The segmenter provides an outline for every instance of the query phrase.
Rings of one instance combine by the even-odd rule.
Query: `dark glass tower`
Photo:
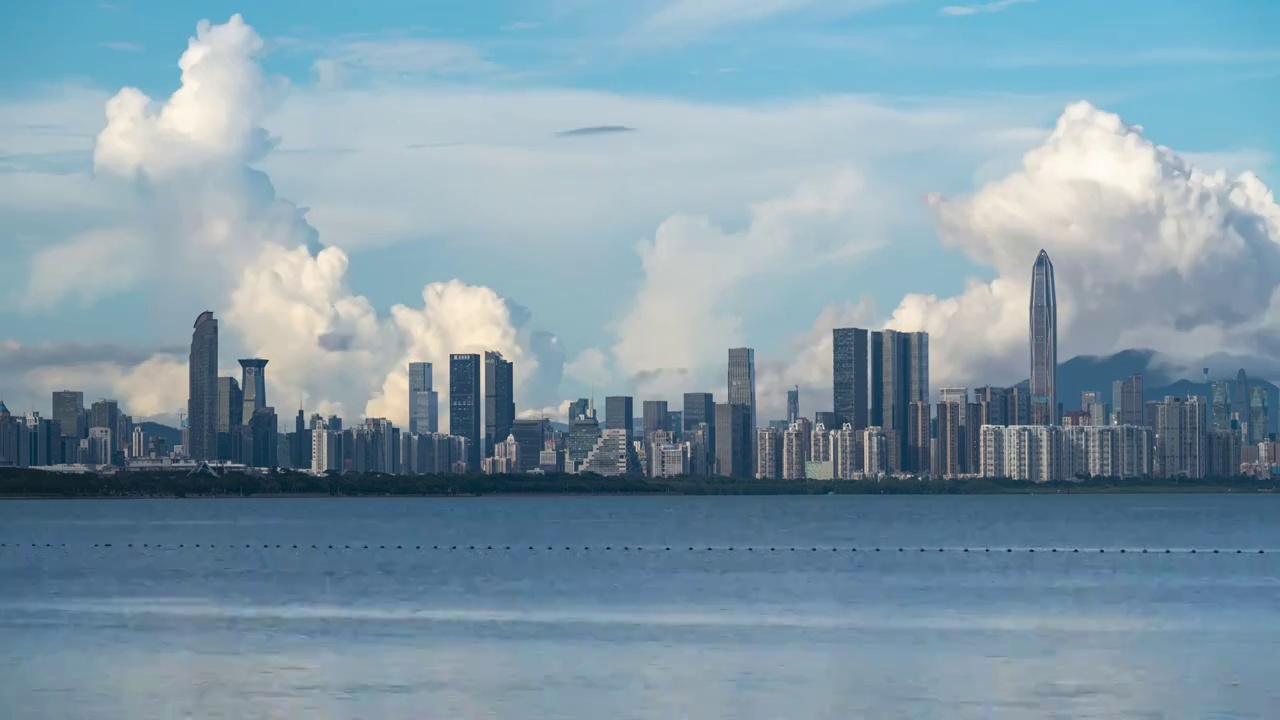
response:
[[[217,393],[218,337],[217,323],[212,311],[205,311],[199,315],[194,325],[189,357],[188,443],[187,454],[194,460],[216,460],[217,448]]]
[[[57,421],[60,425],[62,436],[67,437],[79,437],[79,427],[84,424],[83,417],[85,413],[83,391],[54,391],[52,395],[52,408],[53,420]]]
[[[450,392],[450,434],[465,438],[467,447],[467,465],[470,472],[479,471],[481,450],[480,444],[481,438],[481,375],[480,356],[476,354],[451,354],[449,378]]]
[[[747,407],[747,431],[749,454],[753,465],[755,457],[756,399],[755,395],[754,352],[753,348],[731,348],[728,352],[728,386],[727,403],[731,405],[741,405]]]
[[[626,429],[628,444],[634,439],[633,397],[629,396],[607,396],[606,400],[605,419],[605,429]]]
[[[500,352],[489,351],[485,352],[485,457],[492,456],[495,443],[504,442],[511,433],[515,415],[513,396],[513,364],[509,361],[505,360]]]
[[[254,412],[266,406],[265,375],[265,370],[268,360],[259,358],[239,359],[242,370],[242,377],[241,388],[243,403],[242,417],[245,424],[248,424],[253,417]]]
[[[836,415],[837,423],[850,423],[856,431],[868,427],[868,364],[869,354],[867,330],[858,328],[838,328],[833,330],[833,411]]]
[[[1046,252],[1041,250],[1033,267],[1029,308],[1030,324],[1030,349],[1031,369],[1030,373],[1031,421],[1034,425],[1058,425],[1056,386],[1057,354],[1057,327],[1055,283],[1053,266]]]

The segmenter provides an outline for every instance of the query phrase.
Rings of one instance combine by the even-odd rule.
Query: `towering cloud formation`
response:
[[[505,301],[493,291],[455,281],[427,286],[422,307],[395,306],[390,319],[381,318],[366,298],[350,292],[346,279],[349,258],[339,247],[320,248],[317,235],[298,206],[276,197],[270,178],[250,165],[269,153],[274,143],[260,123],[281,89],[269,84],[257,62],[264,41],[237,15],[221,26],[202,22],[181,59],[182,85],[167,101],[156,103],[135,88],[122,89],[107,105],[107,127],[99,134],[94,156],[97,172],[136,183],[140,205],[134,226],[112,231],[116,246],[128,240],[131,263],[152,261],[223,309],[230,330],[242,339],[242,352],[271,359],[273,404],[287,408],[304,395],[312,409],[354,416],[365,410],[403,423],[407,418],[406,364],[410,359],[435,361],[437,385],[447,389],[448,353],[495,349],[515,359],[518,377],[558,377],[558,368],[539,370],[534,344],[554,363],[563,364],[557,344],[542,334],[518,328]],[[77,238],[36,261],[37,278],[51,257],[72,258],[101,244],[101,237]]]
[[[996,271],[990,282],[973,281],[959,297],[906,296],[888,321],[889,327],[930,331],[934,384],[1016,380],[1027,375],[1029,273],[1040,248],[1046,249],[1056,265],[1060,358],[1145,346],[1176,356],[1196,359],[1221,349],[1235,354],[1274,353],[1280,346],[1272,339],[1280,319],[1280,209],[1268,188],[1250,172],[1234,178],[1202,171],[1169,149],[1149,142],[1141,128],[1130,124],[1083,101],[1067,107],[1047,141],[1025,155],[1021,169],[964,199],[930,198],[943,242]]]

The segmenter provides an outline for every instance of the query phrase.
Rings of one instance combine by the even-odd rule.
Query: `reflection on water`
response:
[[[1101,498],[918,498],[514,499],[467,502],[269,501],[134,503],[0,503],[0,542],[52,542],[55,546],[0,549],[0,717],[29,718],[999,718],[1273,718],[1280,696],[1272,677],[1280,648],[1280,555],[717,553],[334,551],[123,549],[120,543],[233,543],[422,542],[465,537],[476,543],[549,543],[576,547],[669,542],[714,546],[761,544],[830,545],[910,541],[941,546],[1280,547],[1279,503],[1271,498]]]

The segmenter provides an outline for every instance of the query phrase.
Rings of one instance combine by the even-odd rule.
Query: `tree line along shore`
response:
[[[1146,478],[1092,478],[1069,482],[1036,483],[996,478],[950,479],[894,479],[839,481],[813,480],[749,480],[708,477],[644,478],[610,478],[588,474],[428,475],[344,474],[315,475],[288,471],[263,474],[192,475],[187,473],[123,473],[111,475],[61,473],[23,468],[0,468],[0,497],[49,498],[261,497],[268,496],[372,497],[381,496],[460,497],[490,495],[756,495],[903,494],[938,495],[1154,493],[1274,493],[1277,483],[1270,478],[1236,477],[1192,479]]]

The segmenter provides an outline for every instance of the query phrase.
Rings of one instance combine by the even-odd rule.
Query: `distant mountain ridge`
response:
[[[1112,383],[1138,373],[1143,376],[1143,393],[1145,401],[1160,401],[1166,396],[1200,395],[1211,398],[1210,386],[1198,378],[1175,377],[1169,368],[1152,364],[1158,353],[1144,349],[1130,349],[1106,356],[1078,356],[1058,365],[1058,399],[1067,411],[1081,409],[1081,393],[1085,391],[1101,391],[1106,404],[1112,405]],[[1278,427],[1277,418],[1280,414],[1280,387],[1264,378],[1250,375],[1247,380],[1251,387],[1260,385],[1267,388],[1269,423],[1273,431]],[[1211,368],[1210,381],[1227,380],[1234,382],[1238,367],[1228,367],[1229,359],[1215,358],[1216,368]]]

